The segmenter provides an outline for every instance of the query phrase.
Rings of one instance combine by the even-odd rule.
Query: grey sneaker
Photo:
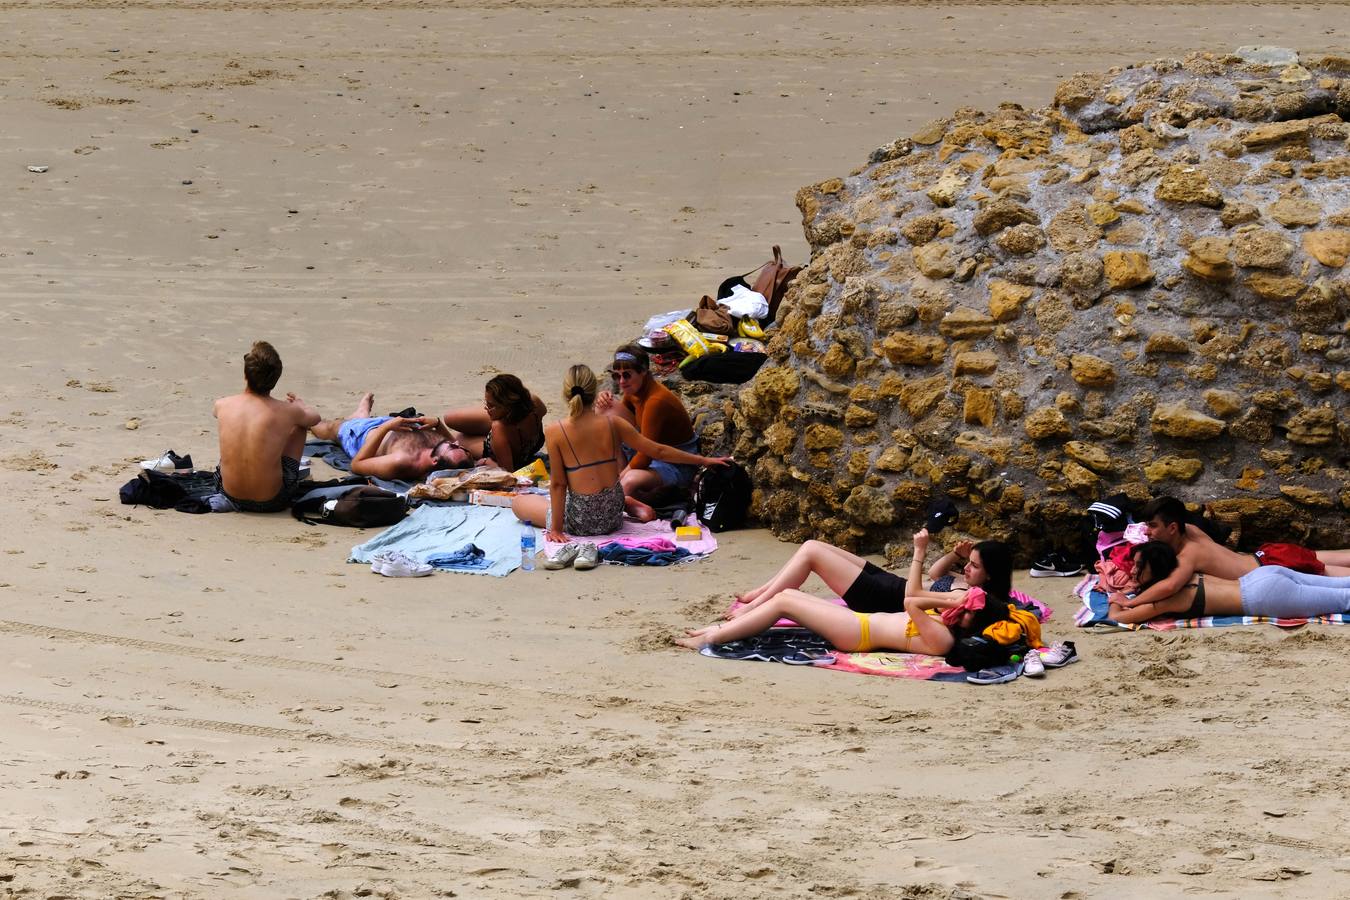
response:
[[[596,568],[599,564],[598,548],[596,544],[590,542],[586,542],[579,545],[579,550],[573,563],[575,570],[588,570]]]
[[[578,555],[582,545],[575,542],[569,542],[557,550],[553,555],[546,557],[542,568],[549,570],[556,570],[570,567]]]
[[[1073,641],[1055,642],[1052,646],[1038,651],[1039,658],[1046,668],[1058,668],[1079,661]]]

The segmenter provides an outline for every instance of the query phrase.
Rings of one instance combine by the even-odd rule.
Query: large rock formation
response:
[[[1350,353],[1350,58],[1298,60],[1292,54],[1261,48],[1244,56],[1204,54],[1072,77],[1059,86],[1052,108],[1031,111],[1009,103],[990,113],[964,108],[878,150],[855,172],[802,189],[796,197],[813,256],[784,301],[766,367],[736,394],[708,391],[691,398],[713,439],[745,461],[755,477],[757,513],[781,538],[817,537],[859,549],[901,548],[932,495],[945,492],[961,505],[963,531],[1018,540],[1028,551],[1047,534],[1072,528],[1089,500],[1121,489],[1138,499],[1165,492],[1204,503],[1240,530],[1244,544],[1278,535],[1324,546],[1347,546]]]

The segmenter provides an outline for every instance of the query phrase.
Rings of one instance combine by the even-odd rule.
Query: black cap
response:
[[[1124,494],[1115,494],[1100,501],[1095,502],[1088,507],[1088,513],[1092,518],[1094,526],[1100,531],[1113,532],[1123,531],[1129,522],[1133,504],[1128,496]]]
[[[950,525],[955,524],[959,517],[959,512],[956,506],[950,499],[942,498],[932,502],[928,508],[927,515],[926,527],[930,535],[935,535]]]

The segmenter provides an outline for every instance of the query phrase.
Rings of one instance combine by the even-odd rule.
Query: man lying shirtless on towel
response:
[[[1178,565],[1171,575],[1130,598],[1119,592],[1110,594],[1110,600],[1128,608],[1167,598],[1193,582],[1196,573],[1208,574],[1218,578],[1235,581],[1262,565],[1276,565],[1313,575],[1350,576],[1350,549],[1314,551],[1294,544],[1267,544],[1253,554],[1237,553],[1215,542],[1199,528],[1186,522],[1186,508],[1181,501],[1170,497],[1160,497],[1148,504],[1142,513],[1150,539],[1168,544],[1177,554]]]
[[[352,458],[351,469],[353,473],[393,480],[420,481],[437,469],[465,468],[472,463],[470,454],[456,442],[452,433],[440,417],[372,417],[373,393],[366,392],[351,417],[319,421],[309,429],[317,438],[338,442]]]
[[[307,428],[319,422],[320,416],[293,393],[284,402],[269,395],[282,374],[282,364],[276,350],[267,341],[254,342],[244,361],[245,387],[243,393],[215,400],[213,414],[218,419],[220,463],[217,473],[217,490],[223,493],[243,512],[273,512],[287,509],[300,479],[300,460]]]

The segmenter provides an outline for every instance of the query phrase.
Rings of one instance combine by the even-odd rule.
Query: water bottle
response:
[[[533,571],[535,567],[536,541],[534,528],[530,522],[522,522],[521,539],[521,568],[525,571]]]

